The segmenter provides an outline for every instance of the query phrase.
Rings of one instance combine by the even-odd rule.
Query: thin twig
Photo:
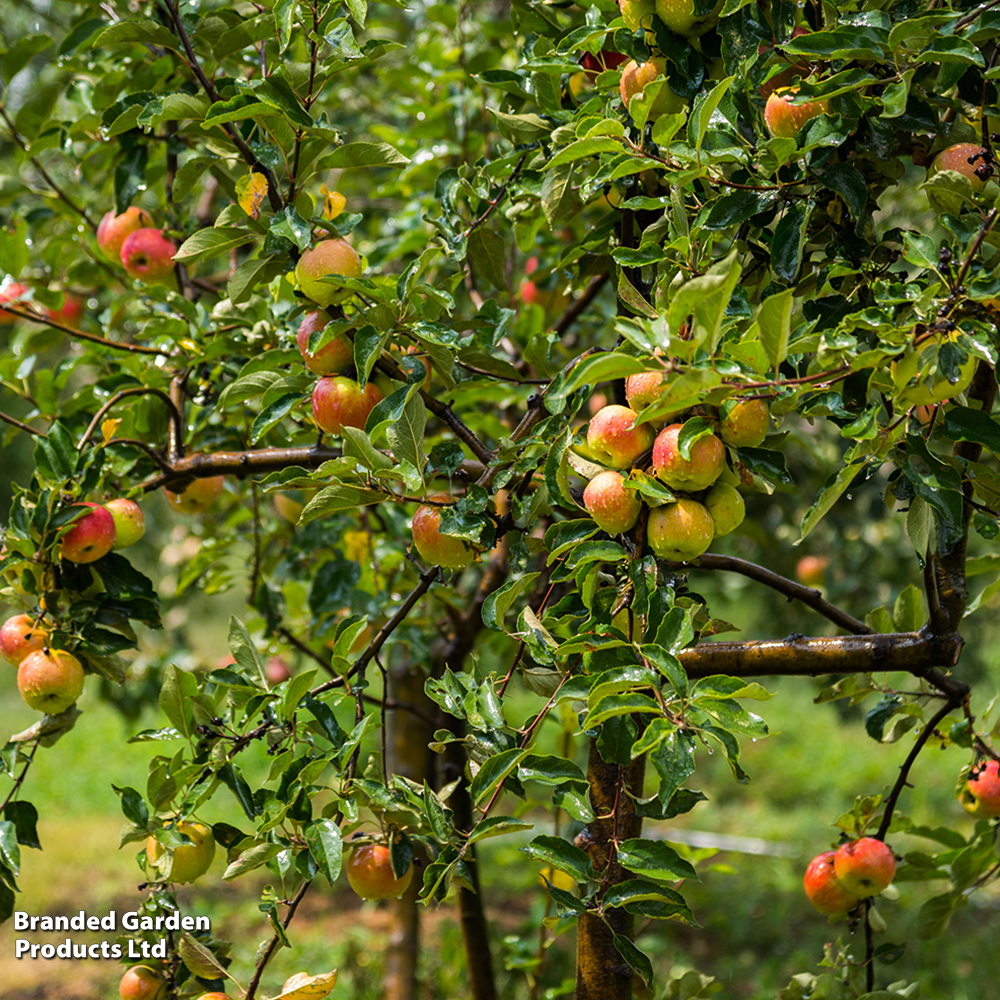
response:
[[[167,350],[113,341],[68,326],[37,312],[20,309],[13,305],[5,303],[3,307],[4,311],[23,319],[61,331],[74,338],[92,342],[108,348],[136,353],[166,357],[170,355]]]
[[[100,408],[86,429],[78,445],[78,451],[82,451],[93,433],[105,415],[122,399],[130,396],[141,395],[154,395],[161,399],[168,407],[170,421],[176,432],[180,425],[182,418],[173,402],[167,394],[159,389],[151,387],[132,387],[118,392]]]

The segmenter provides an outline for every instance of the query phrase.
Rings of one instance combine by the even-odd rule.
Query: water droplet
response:
[[[845,495],[847,500],[851,500],[853,499],[853,495],[849,493]]]

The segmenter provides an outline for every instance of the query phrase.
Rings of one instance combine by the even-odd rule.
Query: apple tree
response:
[[[403,936],[386,996],[413,997],[419,903],[458,908],[470,996],[491,1000],[501,971],[485,913],[478,859],[484,840],[507,837],[540,872],[547,917],[537,960],[524,962],[517,995],[541,996],[546,935],[576,935],[575,981],[544,994],[596,998],[712,995],[712,969],[667,981],[635,940],[635,919],[698,928],[684,888],[698,878],[699,854],[670,840],[671,819],[711,807],[698,789],[699,764],[716,751],[743,785],[742,744],[767,736],[767,678],[826,678],[817,701],[866,705],[862,739],[900,763],[891,788],[860,787],[833,823],[847,848],[811,870],[842,935],[817,971],[791,968],[782,998],[914,996],[919,984],[892,978],[902,944],[878,897],[892,880],[933,885],[914,925],[930,938],[997,872],[994,818],[1000,811],[989,695],[962,673],[963,634],[997,602],[1000,424],[994,414],[1000,285],[995,140],[998,12],[993,5],[705,0],[421,4],[277,0],[242,4],[110,3],[10,4],[0,65],[0,247],[4,448],[26,456],[4,527],[4,599],[21,622],[2,643],[27,701],[48,714],[5,744],[0,916],[12,914],[21,846],[36,846],[31,763],[57,740],[74,740],[95,697],[159,721],[136,738],[158,746],[144,789],[116,788],[145,872],[148,914],[175,908],[174,886],[202,872],[205,815],[231,881],[263,868],[271,879],[259,903],[269,928],[241,997],[277,996],[268,966],[293,940],[300,901],[356,860],[361,894],[407,892],[394,910]],[[158,969],[172,998],[225,989],[230,944],[185,933]],[[174,622],[227,590],[245,597],[220,663],[180,658]],[[917,758],[944,746],[975,822],[906,812]],[[769,596],[774,618],[733,641],[709,598],[734,576]],[[816,538],[862,567],[849,591],[792,579],[793,544]],[[145,545],[134,506],[156,512],[158,543],[186,547],[167,574]],[[808,610],[814,633],[775,638],[789,600]],[[318,968],[284,995],[323,996],[334,979]],[[86,674],[86,698],[78,697],[67,656]],[[860,499],[878,532],[861,532]]]

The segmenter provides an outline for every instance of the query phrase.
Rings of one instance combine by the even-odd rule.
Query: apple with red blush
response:
[[[379,844],[369,844],[356,847],[352,850],[346,866],[348,881],[354,891],[364,900],[379,900],[389,898],[399,898],[410,884],[413,874],[412,862],[403,874],[397,877],[392,867],[389,848]]]
[[[650,424],[635,424],[638,414],[630,408],[619,404],[611,404],[598,411],[589,422],[587,434],[587,445],[598,461],[615,469],[621,469],[632,466],[639,458],[653,446],[655,434]]]
[[[351,293],[323,279],[330,276],[360,278],[364,270],[362,259],[350,244],[342,238],[321,241],[301,254],[294,273],[297,285],[303,295],[322,306],[343,302]]]
[[[370,380],[363,388],[356,380],[343,376],[327,376],[320,379],[314,388],[312,396],[312,412],[317,425],[326,433],[341,435],[345,426],[363,429],[371,412],[383,397],[382,391]]]
[[[427,563],[447,568],[459,569],[470,565],[474,556],[474,551],[463,539],[442,533],[440,527],[442,508],[438,505],[426,503],[419,506],[413,517],[411,527],[413,542],[419,554]],[[449,503],[452,499],[446,494],[436,494],[429,499],[441,504]]]
[[[17,684],[20,694],[29,707],[50,715],[60,714],[76,702],[83,692],[85,677],[82,665],[74,655],[66,651],[44,648],[28,654],[18,665]]]
[[[977,761],[970,771],[968,780],[960,795],[961,805],[972,815],[978,818],[995,818],[1000,816],[1000,765],[995,759]]]
[[[136,230],[153,227],[153,221],[148,212],[136,206],[131,206],[119,215],[112,210],[106,213],[99,224],[96,235],[97,244],[104,256],[116,263],[121,259],[121,248],[126,238]]]
[[[49,632],[36,615],[22,614],[7,619],[0,628],[0,653],[7,662],[16,666],[31,653],[42,650],[48,645]]]
[[[87,513],[75,520],[61,539],[60,552],[62,558],[72,563],[85,564],[96,561],[111,551],[115,541],[116,532],[115,521],[112,513],[99,504],[91,503],[80,503],[73,507],[86,509]]]
[[[121,246],[120,259],[129,276],[141,280],[147,284],[155,284],[164,283],[177,266],[173,258],[177,251],[175,244],[165,236],[161,229],[148,227],[135,230],[126,237]]]
[[[680,447],[680,437],[684,424],[675,423],[664,428],[655,439],[652,457],[654,471],[657,477],[673,490],[699,492],[712,486],[721,474],[725,466],[725,449],[720,439],[711,433],[700,436],[689,449],[689,457],[684,457]]]
[[[225,476],[220,475],[195,479],[179,493],[164,488],[164,492],[170,506],[177,511],[186,514],[202,513],[219,497],[223,489]]]
[[[625,477],[620,471],[608,470],[600,473],[589,481],[583,492],[584,505],[591,517],[600,528],[610,534],[619,534],[630,530],[637,522],[643,505],[636,492],[625,487]]]
[[[843,916],[856,908],[861,901],[860,897],[847,891],[837,878],[834,861],[837,852],[828,850],[813,858],[807,867],[803,881],[804,890],[809,901],[820,913],[831,916]]]
[[[841,844],[834,857],[834,869],[837,880],[848,893],[863,898],[876,896],[890,885],[895,875],[896,859],[891,849],[881,840],[871,837],[863,837]]]

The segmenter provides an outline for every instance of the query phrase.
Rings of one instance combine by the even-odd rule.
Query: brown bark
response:
[[[645,768],[645,754],[626,767],[605,762],[598,751],[596,738],[590,742],[588,770],[591,804],[596,817],[577,837],[576,843],[588,853],[605,889],[632,876],[613,860],[619,842],[640,836],[642,819],[635,811],[635,798],[641,797]],[[575,1000],[631,1000],[633,993],[633,971],[614,946],[613,934],[632,938],[634,918],[619,907],[607,911],[604,918],[588,912],[579,918],[577,933],[577,963]]]

